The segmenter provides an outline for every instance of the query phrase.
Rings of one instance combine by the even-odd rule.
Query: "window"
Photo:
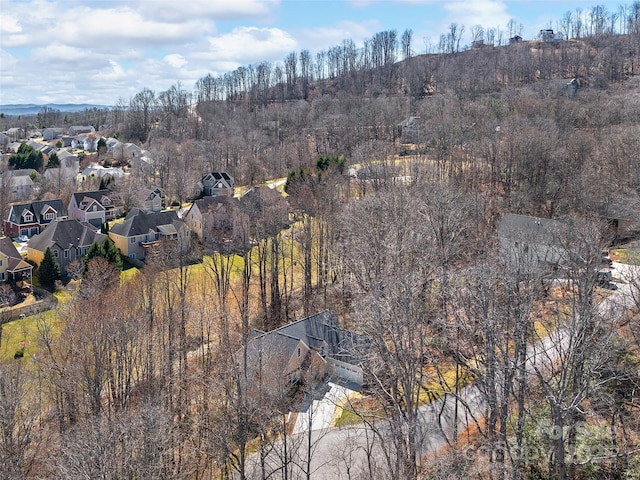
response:
[[[69,252],[69,250],[67,249],[65,249],[63,255],[65,259],[68,258]]]
[[[300,357],[301,355],[301,349],[302,348],[298,347],[297,352],[297,356]]]
[[[33,216],[29,213],[28,213],[24,215],[24,218],[25,222],[32,222],[33,220]]]
[[[131,237],[130,239],[130,243],[133,243],[131,244],[135,243],[136,240],[135,237]]]
[[[1,258],[0,261],[0,268],[3,264],[3,262]]]
[[[45,216],[45,220],[51,220],[55,219],[55,213],[46,213]]]
[[[54,256],[56,258],[60,257],[59,256],[59,252],[57,250],[53,250]]]

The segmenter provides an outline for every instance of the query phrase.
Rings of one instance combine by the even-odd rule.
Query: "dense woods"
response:
[[[638,223],[640,201],[640,1],[615,10],[570,11],[556,23],[565,40],[517,41],[518,27],[472,28],[474,49],[460,45],[464,26],[453,24],[437,45],[420,52],[411,30],[379,32],[360,47],[350,40],[313,56],[309,51],[291,52],[281,63],[249,65],[219,77],[201,77],[192,92],[179,82],[164,92],[142,91],[109,110],[87,110],[64,119],[54,111],[16,121],[44,127],[70,123],[89,124],[141,144],[153,153],[155,173],[115,182],[124,197],[151,180],[179,204],[189,199],[190,185],[208,171],[226,171],[247,187],[285,176],[291,224],[283,229],[282,212],[256,203],[246,227],[249,249],[217,252],[197,263],[181,254],[180,246],[164,244],[133,279],[119,281],[119,266],[107,261],[109,245],[78,269],[82,287],[54,313],[37,317],[37,338],[21,359],[6,351],[7,335],[0,336],[0,479],[8,478],[284,478],[332,478],[311,464],[322,438],[292,434],[286,419],[316,388],[312,369],[292,386],[281,378],[284,363],[275,350],[256,367],[249,352],[252,328],[267,331],[324,309],[331,309],[348,328],[372,338],[361,398],[344,407],[362,427],[365,462],[350,464],[348,440],[333,456],[345,478],[630,479],[640,476],[640,328],[638,291],[625,308],[603,302],[612,293],[601,288],[596,273],[602,250],[624,240],[610,228],[619,219]],[[561,220],[568,226],[554,238],[565,261],[561,274],[501,245],[496,227],[507,212]],[[447,444],[425,456],[424,404],[443,404],[438,421]],[[477,389],[483,411],[474,412],[462,391],[471,384]],[[446,399],[452,400],[452,429],[444,428]],[[30,152],[22,151],[14,162],[31,161]],[[624,278],[637,287],[634,274]]]

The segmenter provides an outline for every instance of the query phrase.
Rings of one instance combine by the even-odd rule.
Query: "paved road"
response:
[[[358,472],[367,472],[370,468],[382,478],[389,478],[380,446],[389,430],[381,420],[377,425],[382,438],[376,437],[371,429],[361,425],[347,428],[321,428],[312,432],[312,442],[311,479],[316,480],[339,480],[358,477]],[[449,395],[428,405],[421,407],[419,411],[420,423],[424,440],[421,446],[421,454],[436,452],[448,443],[448,439],[453,439],[456,402],[454,396]],[[568,346],[569,338],[565,331],[558,330],[531,347],[527,369],[531,375],[540,366],[556,360]],[[470,386],[459,392],[457,433],[474,424],[474,418],[480,418],[486,410],[486,402],[478,387]],[[634,304],[633,296],[634,288],[629,284],[618,283],[618,288],[598,306],[600,313],[614,321],[619,320]],[[307,437],[301,423],[288,448],[295,449],[297,457],[304,460],[307,456]],[[302,461],[293,466],[288,478],[305,478],[306,462]],[[258,456],[254,455],[248,460],[251,465],[249,478],[260,478],[259,473]],[[637,273],[625,266],[615,265],[621,279],[629,279],[627,275]],[[272,468],[281,463],[273,454],[267,463],[272,463]],[[277,472],[269,478],[278,479],[284,478],[281,472]],[[281,449],[282,445],[278,443],[277,448]]]

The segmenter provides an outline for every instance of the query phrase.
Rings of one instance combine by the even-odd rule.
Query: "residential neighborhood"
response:
[[[483,1],[479,2],[362,2],[339,10],[314,1],[291,11],[294,2],[83,2],[3,0],[0,25],[0,397],[0,479],[353,480],[637,480],[640,474],[640,0],[617,6],[580,3],[561,13],[564,2]],[[413,27],[397,32],[398,19],[414,19]],[[309,18],[325,28],[312,33],[304,25]],[[263,56],[275,45],[286,57]],[[341,39],[346,24],[354,38]]]

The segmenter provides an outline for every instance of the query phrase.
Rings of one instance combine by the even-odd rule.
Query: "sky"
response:
[[[453,22],[466,28],[462,44],[470,43],[471,27],[499,28],[508,35],[508,22],[513,19],[516,25],[522,25],[522,37],[531,40],[541,28],[554,28],[566,11],[588,11],[595,5],[604,5],[611,13],[632,0],[587,0],[216,0],[0,0],[0,104],[81,103],[111,105],[128,100],[145,87],[159,93],[180,82],[182,88],[192,91],[197,80],[209,74],[218,76],[242,66],[266,61],[280,63],[290,53],[308,49],[312,55],[352,38],[358,46],[378,32],[396,29],[399,37],[407,28],[413,31],[412,50],[418,55],[437,45],[441,34],[446,33]]]

